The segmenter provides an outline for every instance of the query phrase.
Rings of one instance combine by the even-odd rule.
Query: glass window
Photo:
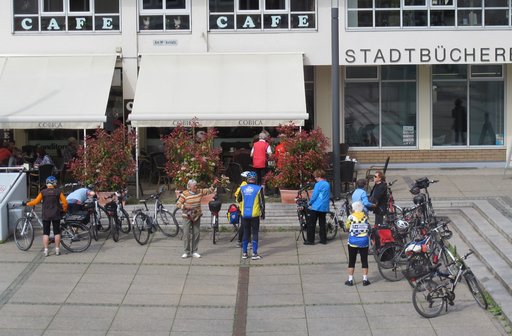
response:
[[[372,8],[373,4],[372,0],[348,0],[348,8],[353,8],[357,9],[366,8]]]
[[[458,146],[503,145],[504,127],[504,81],[502,77],[501,65],[471,66],[472,79],[458,78],[434,79],[432,84],[433,142],[433,146]]]
[[[286,8],[286,1],[284,0],[265,0],[265,10],[285,10]]]
[[[375,7],[378,8],[400,8],[400,0],[376,0],[375,3]]]
[[[163,1],[161,0],[142,0],[142,7],[144,10],[151,9],[163,9]]]
[[[377,79],[378,77],[378,67],[376,66],[350,66],[352,67],[347,67],[345,73],[347,79]]]
[[[238,0],[238,9],[241,10],[259,10],[259,0]]]
[[[95,0],[95,13],[99,14],[102,13],[102,14],[109,13],[119,13],[119,0]]]
[[[354,67],[346,67],[345,94],[345,142],[351,146],[362,147],[391,147],[416,146],[417,99],[416,66],[392,66],[370,67]]]
[[[351,27],[372,27],[373,25],[373,12],[371,11],[352,11],[348,12],[348,26]]]
[[[69,11],[72,12],[89,12],[90,10],[90,0],[69,0]]]
[[[218,12],[233,12],[234,10],[234,0],[209,0],[209,9],[211,13]]]
[[[375,23],[376,27],[399,27],[400,25],[400,11],[392,10],[390,11],[376,11],[375,14]]]
[[[13,0],[13,4],[14,14],[38,14],[38,0]]]
[[[167,0],[166,3],[166,9],[185,9],[186,7],[186,1],[184,0]]]
[[[455,11],[453,10],[431,10],[430,13],[430,25],[433,26],[455,26]]]
[[[418,27],[427,26],[428,24],[428,12],[425,10],[409,10],[407,11],[403,11],[403,25],[406,26]]]
[[[290,1],[291,6],[291,10],[292,12],[299,11],[315,11],[315,0],[292,0],[294,1]]]
[[[508,26],[509,24],[508,9],[502,10],[497,10],[486,9],[485,12],[485,25],[488,26]]]
[[[463,79],[467,78],[467,65],[447,64],[442,64],[438,65],[432,65],[432,75],[433,79]]]
[[[470,8],[481,7],[482,5],[482,0],[457,0],[457,5],[459,8],[462,7],[466,7]]]
[[[426,0],[404,0],[404,5],[407,6],[426,6]]]
[[[482,11],[480,10],[459,10],[458,13],[458,26],[481,26],[482,24]]]
[[[139,25],[141,30],[163,30],[163,17],[160,15],[151,16],[147,15],[149,16],[141,16]]]
[[[504,123],[504,83],[501,81],[479,81],[471,83],[470,94],[470,109],[469,131],[470,145],[503,145]]]
[[[485,0],[485,7],[508,7],[509,5],[508,0]]]
[[[43,0],[43,12],[62,12],[64,11],[64,7],[63,0]]]

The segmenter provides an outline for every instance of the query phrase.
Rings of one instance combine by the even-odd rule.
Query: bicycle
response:
[[[91,244],[91,234],[89,229],[84,225],[78,221],[74,221],[68,216],[64,216],[61,222],[61,243],[65,249],[71,252],[81,252],[86,250]],[[15,242],[18,248],[23,251],[27,251],[32,246],[34,239],[34,231],[33,222],[35,219],[41,228],[43,227],[42,222],[35,211],[35,207],[30,207],[30,211],[25,211],[25,216],[18,219],[15,225],[14,236]],[[54,242],[53,237],[49,242]],[[80,220],[84,220],[83,216]]]
[[[463,257],[459,257],[448,266],[457,265],[457,270],[456,274],[446,273],[439,271],[440,264],[430,267],[427,275],[418,280],[412,294],[412,300],[415,310],[422,316],[426,318],[432,318],[438,316],[444,308],[446,313],[448,310],[448,305],[454,305],[455,295],[455,290],[459,282],[464,278],[473,297],[480,307],[485,310],[488,306],[488,302],[485,298],[476,278],[471,270],[464,262],[474,251],[470,250]]]
[[[102,206],[99,203],[96,195],[91,198],[86,200],[82,205],[83,211],[88,212],[89,224],[89,229],[91,230],[91,234],[94,240],[97,241],[99,236],[98,235],[99,232],[106,232],[110,230],[111,225],[108,213],[106,209]],[[78,213],[81,214],[80,210]]]
[[[307,239],[307,218],[309,217],[308,213],[308,209],[309,203],[308,205],[309,194],[307,191],[311,185],[307,184],[298,190],[297,195],[295,199],[297,215],[299,223],[299,229],[300,233],[297,237],[296,241],[298,241],[301,235],[305,242]],[[306,192],[306,198],[302,197],[302,192]]]
[[[120,231],[126,234],[131,231],[131,225],[130,218],[127,212],[124,208],[123,204],[126,197],[126,190],[122,190],[109,195],[106,199],[110,200],[104,207],[107,212],[109,218],[110,232],[114,241],[117,242],[119,241],[119,233]]]
[[[352,193],[346,193],[342,202],[340,208],[337,207],[334,198],[330,198],[331,206],[334,211],[329,211],[326,215],[326,224],[327,240],[331,240],[335,238],[339,228],[345,232],[345,223],[347,218],[350,214],[350,205],[349,198]]]
[[[145,245],[148,241],[150,236],[154,231],[159,230],[167,237],[173,237],[177,235],[179,231],[179,226],[178,222],[171,212],[164,208],[163,204],[161,202],[161,195],[164,191],[160,191],[159,193],[151,195],[144,200],[140,200],[139,202],[144,204],[145,208],[145,211],[149,211],[147,204],[147,201],[154,200],[154,208],[151,215],[147,214],[143,209],[137,209],[133,211],[134,215],[132,222],[132,228],[135,240],[141,245]]]

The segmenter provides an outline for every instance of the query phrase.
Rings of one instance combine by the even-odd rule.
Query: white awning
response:
[[[79,129],[100,127],[106,119],[105,115],[116,59],[116,54],[110,55],[62,56],[0,56],[0,128],[21,128],[25,129],[34,128],[66,128]]]
[[[302,53],[283,53],[281,54],[207,54],[143,55],[136,87],[133,109],[129,117],[133,126],[142,127],[175,126],[180,123],[187,126],[194,117],[201,126],[275,126],[292,122],[297,125],[303,125],[308,116],[306,110]]]

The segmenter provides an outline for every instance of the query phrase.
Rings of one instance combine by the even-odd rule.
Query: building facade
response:
[[[152,105],[141,101],[150,101],[156,106],[178,105],[175,101],[145,94],[164,84],[171,91],[182,90],[188,101],[201,101],[202,105],[185,106],[178,112],[170,108],[165,115],[180,114],[179,120],[196,117],[195,111],[214,114],[226,113],[225,119],[236,119],[238,123],[224,122],[232,139],[251,138],[256,130],[271,124],[260,123],[259,109],[251,109],[268,91],[287,102],[270,101],[265,104],[279,107],[273,110],[262,104],[265,113],[282,114],[282,120],[292,120],[288,108],[303,108],[309,117],[305,124],[309,127],[319,127],[331,138],[333,129],[331,76],[332,58],[332,1],[312,0],[16,0],[0,2],[0,56],[7,60],[0,64],[0,79],[11,58],[33,56],[55,57],[83,55],[115,55],[113,78],[105,105],[107,113],[107,128],[121,120],[129,120],[130,109]],[[511,3],[504,0],[347,0],[338,2],[340,101],[340,142],[349,144],[351,154],[361,162],[382,162],[390,155],[393,162],[450,162],[505,161],[512,132],[511,107],[507,98],[512,94],[512,40]],[[235,85],[223,86],[223,73],[216,74],[220,86],[188,83],[194,76],[194,71],[221,54],[220,64],[235,63],[230,56],[239,55],[302,55],[298,77],[289,73],[280,73],[284,66],[268,64],[278,62],[276,57],[260,58],[254,63],[240,63],[238,69],[229,64],[226,71],[241,74]],[[48,122],[25,128],[19,123],[13,132],[18,143],[43,142],[43,138],[54,137],[57,142],[72,132],[63,124]],[[156,146],[157,137],[151,123],[140,123],[142,147]],[[297,91],[290,92],[291,82],[283,77],[301,81],[301,97],[294,99]],[[177,118],[159,116],[158,127],[172,127]],[[196,65],[179,66],[193,56],[199,56]],[[159,72],[157,64],[166,67],[169,62],[175,62],[173,69]],[[10,112],[0,100],[0,116]],[[87,95],[89,88],[78,84],[77,91]],[[35,117],[51,113],[42,106]],[[11,124],[0,121],[1,128],[8,129]],[[196,86],[197,92],[183,91]],[[305,103],[291,106],[296,99]],[[155,62],[160,56],[169,58]],[[78,114],[88,113],[77,108]],[[251,72],[251,64],[258,70]]]

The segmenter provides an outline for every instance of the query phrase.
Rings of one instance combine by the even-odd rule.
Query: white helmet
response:
[[[245,178],[247,178],[249,173],[251,172],[249,171],[245,171],[241,173],[241,176]]]
[[[396,227],[401,231],[406,231],[408,229],[409,225],[409,223],[407,221],[403,220],[397,220],[395,223]]]

